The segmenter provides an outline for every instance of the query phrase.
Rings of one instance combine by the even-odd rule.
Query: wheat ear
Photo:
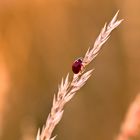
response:
[[[131,106],[129,107],[127,112],[126,115],[124,122],[123,122],[121,127],[120,132],[115,140],[129,140],[137,138],[138,134],[139,136],[140,130],[140,94],[138,94],[135,98],[133,102],[129,105]]]
[[[36,139],[37,140],[54,140],[56,136],[52,138],[51,137],[53,131],[56,125],[58,124],[62,117],[64,111],[64,107],[66,103],[72,99],[75,94],[85,83],[91,75],[93,70],[88,70],[90,71],[85,72],[85,67],[98,55],[99,51],[104,43],[106,42],[109,37],[111,32],[123,21],[121,20],[117,20],[117,18],[119,11],[115,14],[115,15],[111,21],[108,25],[106,23],[104,26],[96,40],[92,49],[89,48],[84,57],[82,61],[82,63],[83,69],[78,74],[74,74],[72,80],[73,81],[69,81],[69,73],[64,81],[62,78],[62,81],[58,88],[58,92],[57,95],[54,95],[53,102],[50,114],[49,114],[45,124],[41,132],[38,129],[38,133]]]

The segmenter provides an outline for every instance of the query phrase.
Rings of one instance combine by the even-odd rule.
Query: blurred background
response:
[[[87,83],[66,106],[64,115],[61,121],[55,130],[54,134],[57,134],[57,140],[108,140],[113,140],[118,133],[128,106],[138,92],[140,92],[140,38],[140,0],[51,0],[0,0],[0,140],[35,140],[37,129],[42,127],[45,122],[51,107],[54,93],[57,93],[57,87],[63,76],[64,78],[69,71],[72,77],[71,65],[75,59],[84,55],[88,47],[93,45],[95,39],[106,21],[109,22],[119,8],[120,10],[119,18],[126,19],[118,28],[113,31],[112,35],[103,48],[98,56],[88,68],[95,68],[93,75]]]

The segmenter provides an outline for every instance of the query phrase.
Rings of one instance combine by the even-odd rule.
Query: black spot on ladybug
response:
[[[78,74],[80,72],[83,65],[82,64],[82,59],[80,58],[76,60],[75,60],[73,64],[72,65],[72,71],[76,74]]]

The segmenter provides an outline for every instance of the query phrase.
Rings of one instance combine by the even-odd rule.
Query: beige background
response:
[[[116,29],[96,59],[88,68],[95,68],[94,74],[83,88],[77,94],[67,106],[62,120],[55,130],[54,134],[58,134],[57,140],[112,140],[116,136],[118,132],[125,113],[129,104],[138,92],[140,92],[140,38],[140,0],[52,0],[1,0],[0,3],[0,140],[33,140],[37,132],[37,129],[43,125],[50,110],[54,92],[57,93],[57,86],[61,80],[69,71],[72,77],[71,64],[76,58],[84,55],[88,47],[92,45],[100,30],[106,21],[110,21],[118,9],[120,9],[119,19],[124,18],[124,22]]]

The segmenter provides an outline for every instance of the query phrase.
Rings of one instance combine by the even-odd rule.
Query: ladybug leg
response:
[[[83,65],[82,64],[80,72],[78,73],[82,74],[85,70],[85,66]]]

